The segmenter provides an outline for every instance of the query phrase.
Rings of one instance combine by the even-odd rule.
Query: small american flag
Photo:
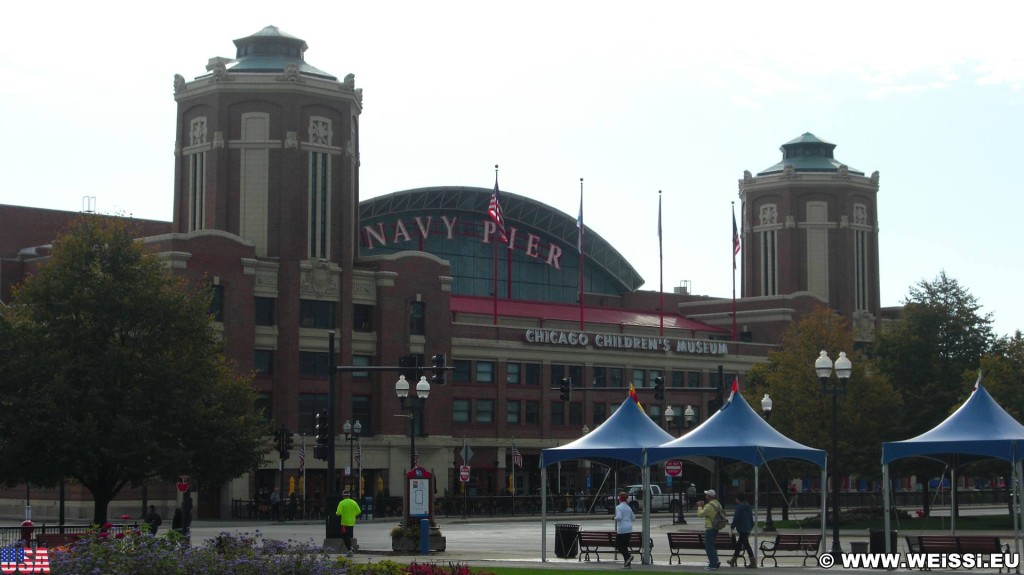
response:
[[[508,239],[505,226],[503,214],[499,199],[499,188],[496,176],[494,189],[491,196],[487,213],[495,223],[500,236],[501,242],[508,243]]]
[[[304,474],[305,460],[305,446],[304,442],[306,437],[303,437],[299,452],[299,460],[298,475],[301,476]]]
[[[512,447],[512,461],[514,466],[522,468],[523,460],[521,453],[517,448],[513,442]]]
[[[356,467],[362,468],[361,467],[361,445],[357,445],[355,450],[354,459]]]

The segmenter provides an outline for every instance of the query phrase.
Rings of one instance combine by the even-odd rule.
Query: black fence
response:
[[[64,534],[71,535],[84,533],[91,529],[95,530],[97,527],[84,524],[69,525],[43,524],[34,525],[31,529],[31,537],[30,546],[40,534]],[[26,528],[19,526],[15,527],[0,527],[0,547],[9,547],[18,545],[25,541],[23,533]],[[115,524],[107,530],[112,536],[140,528],[138,523],[125,523],[121,524]]]

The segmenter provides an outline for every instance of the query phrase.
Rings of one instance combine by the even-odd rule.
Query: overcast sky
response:
[[[643,289],[658,290],[657,190],[664,190],[664,284],[667,291],[686,280],[694,293],[731,297],[731,209],[743,171],[759,172],[781,160],[780,145],[808,131],[837,145],[835,158],[867,174],[878,169],[882,306],[899,305],[912,285],[945,272],[968,289],[993,316],[998,335],[1024,328],[1019,292],[1024,284],[1017,229],[1024,202],[1021,137],[1024,132],[1024,48],[1020,29],[1024,5],[1017,2],[603,2],[599,1],[437,2],[214,2],[117,3],[101,2],[20,2],[6,8],[5,31],[0,38],[1,203],[79,211],[83,196],[95,196],[97,211],[171,220],[175,112],[173,74],[196,78],[211,56],[234,56],[233,41],[272,25],[309,43],[305,61],[340,78],[351,72],[365,92],[361,129],[361,199],[428,185],[493,186],[493,164],[500,164],[501,188],[548,204],[576,217],[581,177],[585,178],[585,224],[616,247],[647,281]]]

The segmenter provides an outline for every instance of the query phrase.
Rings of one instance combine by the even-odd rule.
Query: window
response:
[[[606,377],[606,368],[602,367],[595,367],[592,369],[593,377],[593,387],[605,387],[607,382]]]
[[[410,335],[425,335],[425,304],[419,301],[415,301],[410,303],[409,321],[410,319]]]
[[[363,304],[355,304],[353,307],[353,330],[357,332],[373,332],[373,314],[374,306]]]
[[[331,183],[330,156],[327,152],[317,151],[309,151],[308,197],[308,252],[310,258],[325,259],[330,257],[328,240],[330,232],[328,213],[331,214],[330,195]],[[309,142],[314,145],[331,146],[333,138],[333,128],[331,120],[325,117],[313,116],[309,122]]]
[[[470,383],[471,379],[471,362],[467,360],[454,360],[452,363],[454,369],[452,373],[452,381],[456,383]]]
[[[541,378],[541,364],[530,363],[525,365],[525,384],[530,385],[539,385]]]
[[[551,411],[550,422],[552,426],[565,426],[565,402],[559,402],[551,402]]]
[[[609,387],[623,387],[623,368],[613,367],[609,369]]]
[[[645,370],[641,369],[632,369],[632,379],[630,383],[636,387],[640,387],[644,385],[645,379]]]
[[[517,363],[506,363],[506,382],[513,385],[521,383],[521,377],[520,372],[521,368],[521,364]]]
[[[584,376],[584,371],[583,366],[578,365],[568,366],[568,376],[571,379],[573,387],[586,387]]]
[[[268,375],[273,373],[273,363],[274,351],[270,350],[256,349],[254,352],[254,370],[257,375]]]
[[[521,403],[518,401],[510,401],[506,403],[506,423],[515,425],[520,423],[521,415]]]
[[[476,361],[476,383],[494,383],[494,362]]]
[[[216,322],[224,322],[224,290],[222,285],[211,285],[212,298],[208,309],[210,316],[211,314]]]
[[[600,403],[596,403],[592,405],[593,413],[593,417],[592,422],[595,427],[599,425],[604,422],[607,418],[607,408],[606,404]]]
[[[372,357],[364,355],[352,355],[352,366],[368,366],[372,365]],[[358,380],[362,381],[369,380],[370,376],[370,371],[354,371],[356,372],[351,372],[353,380]]]
[[[685,387],[686,379],[686,372],[680,371],[672,371],[671,386],[677,388]]]
[[[540,405],[538,401],[529,400],[525,402],[525,423],[536,425],[540,423]]]
[[[470,419],[470,402],[466,399],[454,399],[452,402],[452,419],[453,423],[469,423]]]
[[[298,395],[298,428],[297,432],[304,435],[315,435],[315,424],[316,414],[322,410],[328,408],[328,398],[327,394],[312,394],[307,393]]]
[[[494,400],[488,399],[478,399],[476,402],[476,423],[485,424],[489,424],[494,422]]]
[[[269,423],[272,419],[273,414],[272,405],[272,396],[268,393],[258,393],[254,405],[255,414],[261,414],[263,421]]]
[[[316,300],[300,300],[300,327],[307,328],[332,329],[335,327],[335,302]]]
[[[300,352],[300,360],[299,373],[303,376],[326,377],[329,371],[328,367],[329,363],[328,353],[324,352]]]
[[[254,324],[257,326],[271,326],[275,325],[275,298],[263,297],[255,297],[255,303]]]
[[[361,437],[370,437],[374,435],[374,424],[371,399],[371,396],[352,396],[352,419],[361,423]]]
[[[693,388],[702,386],[702,373],[698,371],[693,372],[687,372],[687,387],[691,387]]]
[[[583,426],[583,404],[580,402],[569,402],[569,425],[574,426]]]
[[[662,410],[661,405],[648,403],[646,406],[646,411],[651,420],[661,425],[662,423]]]
[[[568,376],[566,373],[566,366],[562,364],[550,364],[550,379],[553,385],[557,385],[561,379]]]

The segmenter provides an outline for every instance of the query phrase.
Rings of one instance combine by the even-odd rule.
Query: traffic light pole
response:
[[[327,473],[327,484],[324,488],[325,507],[329,497],[338,497],[335,488],[336,465],[335,460],[335,424],[336,388],[335,381],[336,377],[334,369],[328,369],[328,412],[326,453]],[[332,329],[329,333],[328,344],[328,366],[333,366],[335,362],[335,333]]]

